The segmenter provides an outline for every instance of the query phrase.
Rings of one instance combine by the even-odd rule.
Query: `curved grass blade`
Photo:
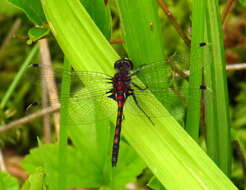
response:
[[[223,35],[221,22],[218,1],[206,1],[207,30],[207,34],[208,40],[210,44],[208,53],[209,53],[207,57],[211,58],[211,64],[209,69],[211,74],[206,79],[211,85],[210,87],[213,91],[215,95],[215,99],[212,101],[213,107],[210,107],[206,114],[210,116],[208,119],[212,119],[208,123],[213,124],[207,126],[208,135],[207,140],[208,148],[208,152],[211,157],[214,158],[217,164],[226,175],[230,176],[231,168],[231,144],[230,123],[229,114],[228,95],[227,82],[226,67],[224,51]],[[212,134],[213,132],[216,136]]]

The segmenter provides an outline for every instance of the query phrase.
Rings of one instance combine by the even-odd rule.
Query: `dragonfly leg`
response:
[[[130,77],[135,75],[138,74],[145,65],[142,65],[138,68],[137,68],[135,72],[129,74],[128,76]]]
[[[131,94],[134,100],[134,101],[139,109],[140,109],[149,120],[152,124],[153,125],[155,125],[153,121],[151,119],[149,115],[148,117],[148,115],[142,108],[139,104],[139,103],[133,91],[132,94]]]
[[[111,98],[114,100],[116,100],[116,96],[115,95],[112,91],[113,90],[110,90],[106,92],[106,94],[110,94],[106,97]]]
[[[131,82],[131,84],[141,91],[143,91],[147,89],[148,89],[148,87],[144,88],[142,88],[133,82]]]
[[[113,77],[107,77],[106,80],[113,80]]]
[[[107,94],[112,93],[112,90],[110,90],[105,93]]]

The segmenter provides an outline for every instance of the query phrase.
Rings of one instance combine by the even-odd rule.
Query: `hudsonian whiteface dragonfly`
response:
[[[186,106],[191,94],[201,92],[201,88],[192,88],[187,86],[189,83],[179,76],[167,65],[167,61],[163,61],[147,64],[145,64],[138,68],[134,68],[133,62],[127,58],[123,58],[118,60],[113,64],[116,71],[115,75],[113,76],[102,73],[82,71],[74,71],[68,72],[73,82],[71,92],[62,96],[69,101],[69,121],[73,125],[80,125],[94,123],[101,120],[109,118],[114,113],[116,117],[116,124],[113,144],[112,157],[112,166],[116,166],[118,157],[120,137],[122,122],[125,111],[135,115],[147,117],[151,125],[155,125],[151,118],[156,117],[166,117],[158,112],[162,109],[162,105],[153,104],[153,99],[157,98],[174,117],[184,116]],[[47,82],[50,76],[45,75]],[[191,100],[195,102],[200,100]],[[79,113],[74,116],[75,112]],[[196,108],[199,109],[200,105]]]

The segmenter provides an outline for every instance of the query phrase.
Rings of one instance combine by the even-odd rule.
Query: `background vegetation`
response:
[[[83,187],[107,189],[137,189],[146,188],[159,189],[180,188],[179,184],[190,184],[201,189],[207,189],[189,175],[185,175],[189,167],[202,173],[204,183],[211,188],[217,183],[233,189],[222,174],[209,177],[209,173],[204,168],[208,167],[212,171],[218,172],[194,146],[194,151],[179,146],[179,142],[192,149],[193,145],[181,131],[173,132],[171,127],[176,130],[176,124],[167,120],[160,121],[160,127],[163,123],[170,122],[164,127],[156,130],[160,133],[172,132],[177,140],[161,140],[177,152],[172,152],[165,148],[162,153],[167,157],[144,159],[149,154],[147,146],[141,141],[140,136],[146,144],[151,143],[151,129],[146,136],[148,128],[144,121],[129,118],[127,122],[132,124],[124,132],[125,138],[122,142],[119,167],[111,169],[109,152],[111,148],[113,123],[101,122],[89,128],[95,129],[94,133],[84,127],[71,130],[62,127],[60,137],[58,127],[52,128],[51,133],[45,129],[41,117],[35,120],[31,119],[26,123],[19,125],[19,128],[6,131],[0,131],[1,155],[5,160],[1,164],[2,169],[10,174],[1,173],[0,180],[0,189],[18,189],[18,185],[25,189],[57,189],[61,190],[67,187]],[[61,1],[56,11],[54,7],[58,4],[36,1],[29,7],[22,1],[13,0],[9,1],[1,0],[0,5],[0,65],[1,129],[5,128],[7,124],[31,114],[26,108],[35,100],[39,100],[42,93],[38,87],[37,82],[39,75],[24,73],[30,64],[39,63],[51,57],[54,70],[59,71],[64,61],[64,53],[74,69],[80,69],[112,73],[111,64],[118,56],[103,39],[95,27],[91,26],[90,21],[82,9],[71,8],[74,4],[67,6],[66,1]],[[105,37],[110,41],[112,46],[120,56],[128,56],[138,63],[143,62],[153,61],[153,55],[147,54],[154,50],[154,59],[163,55],[172,55],[175,51],[188,57],[190,42],[181,38],[174,26],[172,17],[167,17],[161,8],[155,2],[138,4],[127,1],[110,1],[106,7],[103,1],[92,2],[80,0]],[[207,150],[211,157],[239,189],[245,189],[246,173],[245,151],[246,141],[246,107],[246,87],[245,80],[246,40],[245,31],[246,19],[245,2],[229,1],[219,1],[219,9],[221,13],[223,25],[218,33],[223,36],[226,62],[228,67],[227,71],[232,139],[232,152],[226,148],[227,152],[215,154],[220,151],[210,149],[206,146],[214,148],[214,144],[221,143],[217,141],[209,141],[210,145],[206,144],[205,131],[210,132],[217,138],[223,131],[216,132],[209,129],[202,129],[199,136],[195,123],[191,123],[192,128],[187,130],[192,137],[197,140],[203,149]],[[202,6],[202,1],[192,1],[178,0],[174,1],[165,1],[168,7],[182,31],[191,39],[191,33],[200,29],[198,25],[192,26],[196,21],[190,14],[199,14],[199,6],[194,8],[194,4]],[[147,17],[142,20],[148,22],[150,27],[160,27],[161,31],[157,39],[152,39],[150,35],[141,28],[141,18],[134,18],[135,11]],[[138,36],[151,39],[144,42],[144,46],[138,50],[136,43]],[[148,21],[148,17],[155,18],[156,13],[149,10],[157,10],[160,20],[160,25]],[[66,102],[62,102],[65,111],[61,112],[62,126],[66,123]],[[73,19],[74,14],[78,14],[78,21],[71,22],[74,26],[62,24],[68,19]],[[47,18],[52,25],[53,35],[49,30],[45,17],[41,11],[42,5]],[[66,129],[74,146],[66,147]],[[81,52],[89,52],[86,48],[96,52],[93,56],[83,57]],[[62,87],[63,93],[69,86],[69,79],[63,79]],[[17,85],[7,99],[8,90],[15,79]],[[79,38],[74,38],[76,30],[81,33],[79,39],[86,39],[81,43],[76,43]],[[143,130],[134,128],[137,122],[142,122]],[[179,166],[175,160],[179,155],[184,166]],[[203,28],[204,33],[210,32],[210,37],[216,35],[207,28]],[[158,152],[158,146],[163,146],[157,142],[151,146]],[[204,165],[195,165],[200,155]],[[134,25],[139,26],[139,31],[135,33],[131,30]],[[57,127],[56,119],[45,118]],[[47,53],[47,44],[44,40],[36,41],[44,37],[48,40],[49,48]],[[189,166],[190,152],[195,164]],[[83,65],[76,65],[76,59],[82,62],[90,62]],[[88,27],[89,35],[84,31],[81,23]],[[52,112],[58,108],[49,108],[42,111]],[[57,80],[61,81],[62,73],[57,73]],[[165,42],[157,47],[157,42],[161,40]],[[208,47],[215,47],[214,43],[207,43]],[[191,46],[194,50],[194,43],[193,34]],[[67,70],[69,69],[68,62],[64,62]],[[61,140],[59,146],[56,142],[59,137]],[[212,11],[212,5],[205,5]],[[99,49],[109,49],[106,53]],[[42,108],[37,105],[37,113]],[[174,137],[166,135],[164,139]],[[218,38],[218,46],[222,47],[220,42]],[[58,154],[61,159],[57,162]],[[232,164],[229,163],[232,155]],[[123,37],[126,43],[122,43]],[[172,176],[176,176],[175,182]]]

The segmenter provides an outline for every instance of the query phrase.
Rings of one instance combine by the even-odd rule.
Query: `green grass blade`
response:
[[[207,153],[214,162],[218,164],[219,162],[219,155],[218,138],[217,138],[219,133],[216,122],[217,114],[215,110],[215,105],[213,101],[213,97],[208,98],[210,97],[207,96],[207,101],[211,103],[206,105],[205,110],[206,130],[206,137]],[[209,90],[210,89],[214,89],[214,81],[212,78],[214,74],[214,70],[212,66],[213,60],[212,62],[212,57],[211,53],[210,48],[206,48],[204,54],[207,56],[204,56],[204,62],[207,63],[205,67],[206,73],[207,73],[205,77],[204,76],[205,83]],[[205,24],[205,40],[207,43],[208,39],[206,23]],[[213,93],[214,95],[215,97],[215,93]]]
[[[67,178],[66,174],[67,173],[63,171],[66,170],[67,152],[67,138],[68,140],[67,133],[67,125],[66,125],[68,118],[68,108],[69,104],[68,100],[63,97],[70,92],[70,86],[71,80],[70,75],[65,74],[68,73],[70,70],[70,66],[68,62],[68,61],[65,60],[64,63],[64,68],[62,85],[61,94],[61,124],[59,140],[59,149],[58,158],[59,166],[58,183],[58,190],[65,190],[67,186],[66,183]]]
[[[150,126],[149,121],[144,118],[135,117],[127,113],[127,125],[123,125],[123,134],[161,182],[169,189],[181,189],[183,190],[192,188],[197,190],[202,189],[237,189],[230,181],[216,166],[193,140],[187,134],[172,117],[168,117],[154,120],[155,126]],[[68,60],[75,70],[101,71],[107,73],[113,73],[112,64],[119,57],[111,46],[100,32],[78,0],[59,0],[59,7],[56,0],[42,0],[44,10],[51,29]],[[162,115],[167,115],[165,109],[161,110]],[[156,100],[152,100],[154,105],[160,103]],[[112,116],[111,120],[115,123],[115,118]]]
[[[203,64],[202,53],[202,48],[199,47],[199,44],[204,41],[204,29],[205,11],[204,0],[196,0],[192,1],[192,3],[193,7],[192,8],[192,33],[191,48],[190,65],[191,63],[190,70],[190,74],[189,83],[192,88],[196,87],[197,89],[202,83],[202,68]],[[186,130],[194,140],[198,141],[199,135],[200,113],[200,109],[194,109],[200,106],[198,106],[201,94],[198,92],[196,93],[192,93],[190,96],[188,107],[187,119],[186,124]]]
[[[10,97],[15,91],[14,91],[19,82],[23,76],[28,67],[36,54],[37,54],[38,50],[38,45],[36,44],[32,49],[28,55],[26,59],[22,65],[15,78],[9,87],[2,100],[1,101],[0,105],[0,109],[3,109],[5,106]]]
[[[228,99],[227,78],[225,64],[224,48],[223,39],[223,35],[219,9],[218,1],[214,0],[212,1],[206,1],[207,5],[207,12],[206,10],[207,18],[207,28],[208,38],[210,45],[210,50],[212,62],[211,69],[211,74],[212,84],[213,84],[212,88],[214,95],[214,115],[216,119],[216,124],[212,126],[207,126],[208,134],[212,134],[209,130],[213,131],[212,127],[216,127],[217,133],[219,135],[208,138],[208,145],[212,141],[217,141],[218,147],[218,161],[217,163],[224,173],[230,176],[231,166],[231,142],[230,131],[229,110]],[[207,151],[210,153],[214,151],[211,150],[212,146],[208,146],[209,150]]]

